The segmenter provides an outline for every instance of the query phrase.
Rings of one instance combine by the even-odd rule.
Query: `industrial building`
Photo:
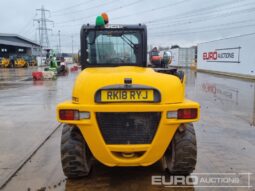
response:
[[[254,78],[255,76],[255,56],[254,52],[255,46],[255,33],[251,33],[253,34],[248,34],[217,40],[201,43],[198,46],[198,62],[197,66],[198,70],[202,70],[205,71],[230,75],[240,76],[244,76]]]
[[[15,55],[25,55],[36,56],[40,55],[40,45],[33,41],[18,35],[14,34],[4,34],[0,33],[0,58],[3,57],[9,58],[10,56]]]
[[[187,48],[171,48],[170,50],[172,57],[172,61],[171,65],[173,66],[180,67],[191,67],[191,65],[196,63],[197,53],[197,47],[195,46]]]

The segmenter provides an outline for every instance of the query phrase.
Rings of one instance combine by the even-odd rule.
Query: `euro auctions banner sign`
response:
[[[221,188],[217,190],[224,190],[224,188],[231,188],[231,190],[235,189],[242,190],[249,190],[253,187],[251,183],[252,177],[253,174],[248,172],[249,173],[192,173],[191,175],[187,176],[175,175],[177,176],[161,175],[153,175],[151,178],[151,184],[154,186],[158,186],[176,188],[184,188],[184,187],[188,188],[193,188],[192,191],[195,188]]]
[[[233,48],[228,48],[216,49],[213,51],[205,52],[201,53],[203,54],[203,60],[207,61],[208,62],[227,62],[236,63],[240,63],[240,51],[241,47],[235,47]]]

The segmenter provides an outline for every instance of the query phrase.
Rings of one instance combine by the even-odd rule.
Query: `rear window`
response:
[[[112,65],[134,65],[138,64],[138,49],[141,48],[141,34],[137,31],[125,31],[111,30],[93,31],[93,30],[88,33],[86,41],[87,39],[87,49],[88,56],[87,63],[93,65],[93,64]]]

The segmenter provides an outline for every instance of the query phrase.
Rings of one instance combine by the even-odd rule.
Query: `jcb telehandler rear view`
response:
[[[61,145],[61,157],[64,174],[69,178],[74,178],[86,176],[90,173],[94,159],[110,167],[119,166],[147,166],[155,163],[159,160],[163,161],[164,166],[171,174],[188,175],[195,169],[197,153],[195,132],[192,122],[199,120],[199,104],[185,98],[185,77],[183,73],[175,70],[166,68],[147,68],[147,31],[145,25],[104,25],[97,21],[97,25],[84,25],[81,29],[81,60],[82,70],[75,82],[73,89],[72,100],[61,103],[57,106],[57,118],[63,125]]]

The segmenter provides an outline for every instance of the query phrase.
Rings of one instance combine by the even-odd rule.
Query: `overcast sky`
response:
[[[44,6],[45,9],[50,10],[50,14],[46,12],[46,17],[54,22],[54,26],[49,22],[47,27],[53,30],[48,32],[50,40],[50,45],[55,49],[58,44],[58,39],[57,34],[60,29],[62,51],[67,52],[72,52],[72,34],[73,36],[74,51],[77,52],[79,48],[79,35],[81,24],[94,23],[96,16],[104,12],[108,12],[111,24],[130,24],[143,23],[147,24],[148,30],[148,44],[169,46],[176,44],[185,47],[195,45],[200,42],[255,32],[255,0],[153,0],[75,0],[61,0],[56,1],[50,0],[1,0],[0,23],[0,33],[14,33],[35,40],[39,37],[36,31],[38,24],[32,20],[40,18],[40,12],[35,10]]]

